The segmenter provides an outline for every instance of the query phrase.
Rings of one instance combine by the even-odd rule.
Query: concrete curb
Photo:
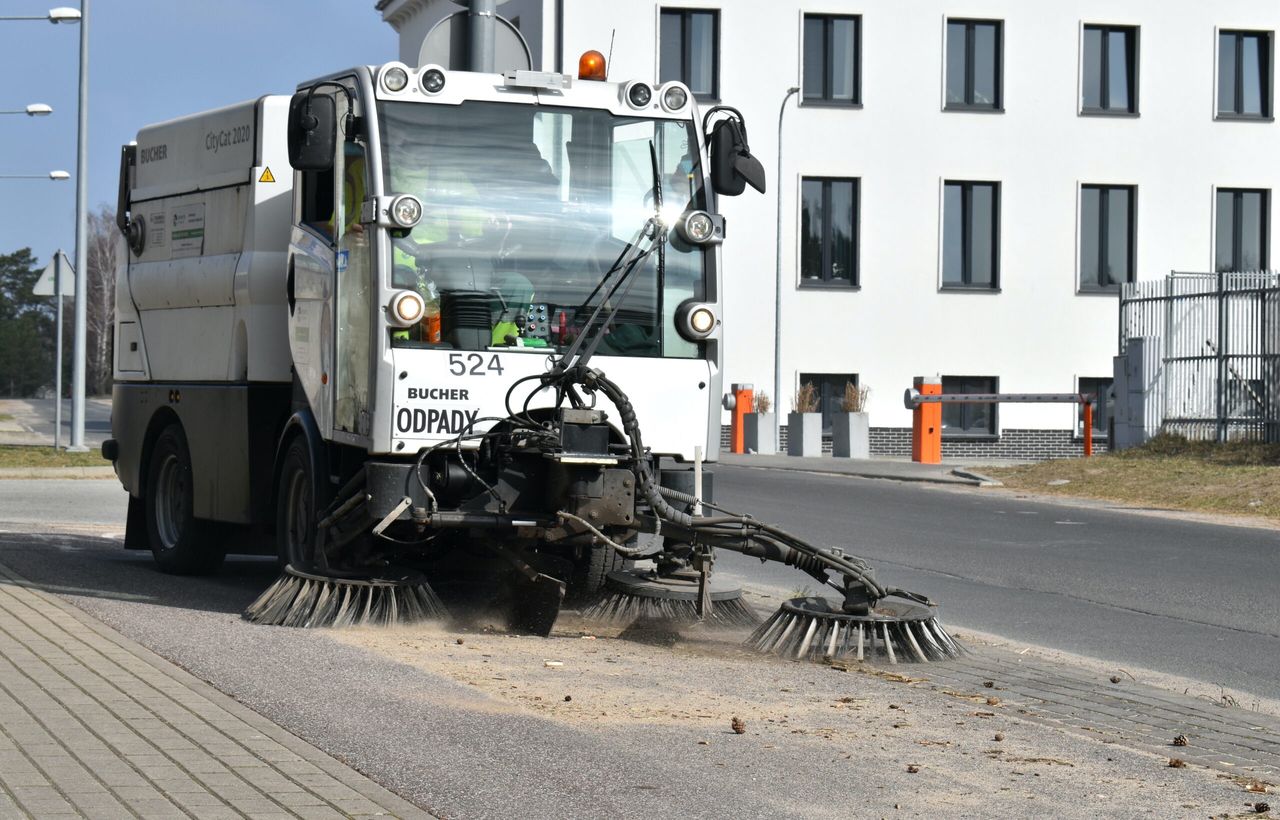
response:
[[[0,468],[0,480],[13,479],[109,479],[117,477],[112,466],[102,467],[36,467]]]
[[[721,461],[726,466],[778,470],[908,482],[971,486],[984,486],[982,482],[984,478],[966,474],[954,469],[949,473],[913,473],[881,470],[871,468],[858,470],[842,469],[832,469],[835,465],[826,468],[817,458],[811,461],[798,459],[796,466],[777,464],[755,464]]]
[[[956,476],[974,481],[980,487],[1004,487],[1003,482],[972,470],[965,468],[956,468],[951,471]]]

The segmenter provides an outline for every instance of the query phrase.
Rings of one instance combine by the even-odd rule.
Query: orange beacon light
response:
[[[606,79],[606,66],[604,54],[596,50],[588,50],[581,55],[579,62],[578,80],[597,80],[602,81]]]

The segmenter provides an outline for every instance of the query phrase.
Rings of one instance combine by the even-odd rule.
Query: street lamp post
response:
[[[787,90],[780,107],[778,120],[777,199],[776,266],[775,289],[774,396],[775,433],[774,438],[775,447],[780,448],[781,443],[780,432],[781,425],[782,377],[781,363],[782,291],[782,233],[783,229],[782,210],[782,200],[783,120],[788,100],[801,90],[797,87],[792,87]]]
[[[87,79],[90,0],[81,0],[76,17],[80,21],[77,153],[75,256],[75,277],[72,390],[70,452],[83,452],[88,450],[84,443],[85,381],[88,255],[87,236],[87,136],[88,92]]]

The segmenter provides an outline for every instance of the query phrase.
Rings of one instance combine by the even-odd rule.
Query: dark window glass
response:
[[[945,435],[966,435],[989,436],[997,433],[996,404],[942,404],[942,427]],[[942,376],[942,394],[985,394],[998,392],[997,379],[993,377],[971,376]]]
[[[858,387],[858,374],[809,374],[801,373],[800,384],[813,384],[819,400],[818,410],[822,415],[823,435],[831,435],[832,415],[841,411],[846,382]]]
[[[801,184],[801,285],[857,285],[858,179],[804,178]]]
[[[1002,106],[1002,63],[1001,21],[950,20],[947,25],[946,109],[982,109],[999,110]]]
[[[860,16],[805,15],[803,26],[803,97],[805,101],[860,104]]]
[[[1080,377],[1078,385],[1078,393],[1094,396],[1093,404],[1093,437],[1104,437],[1108,436],[1109,424],[1110,403],[1108,395],[1113,383],[1112,378],[1098,378]],[[1083,405],[1077,404],[1076,431],[1078,435],[1083,435],[1084,409]]]
[[[1083,78],[1083,110],[1088,113],[1137,113],[1137,52],[1138,30],[1134,27],[1084,26]]]
[[[715,99],[718,95],[718,29],[719,13],[715,10],[663,9],[660,16],[660,82],[679,81],[687,85],[695,96],[704,99]]]
[[[1267,118],[1271,116],[1272,95],[1271,68],[1272,57],[1271,32],[1243,31],[1220,31],[1219,36],[1218,86],[1218,115]]]
[[[1136,224],[1134,216],[1135,190],[1132,186],[1084,185],[1081,192],[1080,259],[1080,285],[1082,290],[1101,289],[1112,289],[1120,283],[1135,281],[1134,253]]]
[[[333,170],[319,172],[302,172],[301,177],[301,223],[310,226],[324,235],[332,238],[332,230],[334,210],[334,194],[335,176]]]
[[[1268,265],[1269,192],[1265,190],[1219,189],[1217,195],[1215,266],[1216,271],[1264,271]]]
[[[997,288],[998,284],[999,192],[997,183],[947,181],[944,190],[943,272],[943,287]]]

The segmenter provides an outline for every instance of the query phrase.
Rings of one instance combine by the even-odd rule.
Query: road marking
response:
[[[1062,521],[1056,521],[1053,523],[1061,525],[1083,525],[1087,522],[1077,521],[1064,520]]]

